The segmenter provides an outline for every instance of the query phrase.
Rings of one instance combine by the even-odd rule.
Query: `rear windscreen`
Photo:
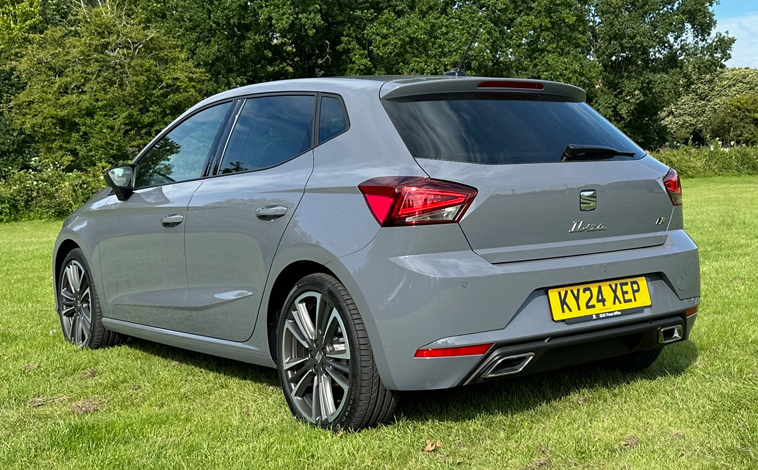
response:
[[[560,161],[564,150],[568,144],[609,147],[624,152],[635,152],[634,159],[643,157],[645,152],[586,103],[558,101],[549,98],[523,94],[519,95],[486,93],[472,93],[425,96],[391,100],[384,100],[383,104],[399,134],[414,157],[484,164],[538,163]],[[630,157],[615,157],[628,160]]]

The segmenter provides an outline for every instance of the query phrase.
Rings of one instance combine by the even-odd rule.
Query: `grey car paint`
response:
[[[256,319],[251,313],[258,311],[270,267],[280,240],[300,201],[313,168],[313,152],[309,151],[283,164],[264,171],[240,173],[206,179],[196,191],[189,205],[185,233],[189,292],[185,309],[178,311],[172,323],[176,329],[189,333],[235,341],[244,341],[252,335]],[[275,218],[259,218],[257,210],[276,207],[283,214]]]
[[[655,225],[660,218],[669,219],[673,209],[661,180],[668,168],[651,158],[637,160],[612,162],[598,161],[542,164],[482,165],[425,159],[418,162],[431,177],[456,181],[478,188],[478,195],[461,223],[461,227],[474,251],[488,261],[495,263],[562,257],[646,247],[665,243],[667,225]],[[598,203],[596,209],[584,212],[579,210],[579,193],[586,189],[596,190]],[[575,222],[604,224],[609,230],[568,234]]]
[[[92,205],[91,212],[96,215],[99,222],[98,246],[100,251],[101,276],[103,281],[100,291],[100,299],[105,305],[110,316],[126,321],[167,328],[172,326],[172,312],[177,312],[184,308],[187,291],[187,273],[184,242],[184,226],[167,227],[162,224],[162,217],[175,215],[186,217],[188,204],[195,191],[203,181],[198,180],[136,190],[127,201],[120,201],[111,195]]]
[[[261,365],[273,366],[268,344],[267,319],[272,286],[283,271],[294,262],[309,261],[323,265],[346,285],[364,318],[380,376],[386,388],[408,390],[443,388],[460,384],[479,359],[470,356],[438,359],[413,358],[415,350],[426,345],[472,345],[484,339],[509,342],[599,328],[599,322],[570,324],[553,321],[546,312],[546,287],[641,275],[647,275],[654,304],[641,312],[602,320],[602,326],[616,326],[679,313],[699,302],[699,273],[697,247],[681,228],[681,208],[668,209],[671,219],[668,230],[615,234],[610,230],[599,238],[581,232],[571,248],[553,246],[556,259],[536,259],[534,245],[560,244],[560,240],[525,238],[507,246],[483,235],[477,253],[472,249],[466,228],[488,223],[476,214],[489,198],[479,196],[460,224],[414,227],[379,228],[356,185],[371,177],[396,175],[423,176],[429,173],[455,181],[468,182],[490,197],[505,198],[508,189],[526,188],[515,180],[499,190],[492,174],[503,169],[474,165],[477,170],[459,170],[446,162],[414,161],[381,105],[380,95],[439,91],[447,88],[468,89],[482,78],[440,78],[407,79],[306,79],[255,85],[226,92],[199,103],[178,120],[209,104],[258,93],[319,91],[339,94],[344,100],[352,124],[348,132],[315,148],[311,154],[291,161],[301,171],[314,166],[297,205],[299,176],[292,183],[289,203],[297,206],[281,237],[267,273],[259,265],[257,274],[216,284],[198,274],[197,286],[204,285],[214,295],[240,295],[240,299],[218,302],[182,315],[208,314],[207,320],[156,326],[157,318],[134,319],[135,312],[121,312],[114,302],[103,303],[104,325],[114,331]],[[109,265],[110,256],[127,263],[131,251],[118,255],[124,248],[105,241],[127,235],[127,229],[111,225],[109,208],[123,205],[105,190],[68,217],[56,243],[54,258],[56,268],[73,242],[82,247],[92,269],[97,289],[104,293],[103,271],[122,268]],[[632,173],[619,175],[615,163],[592,170],[606,182],[617,176],[628,181],[650,174],[645,195],[668,201],[659,183],[666,167],[647,157],[634,163]],[[187,200],[190,221],[215,201],[230,207],[232,195],[225,198],[219,190],[232,175],[203,179],[210,189],[204,200]],[[209,251],[201,255],[187,251],[190,265],[201,266],[209,256],[229,256],[227,247],[207,242],[198,244]],[[585,246],[602,245],[581,240],[615,244],[619,235],[628,249],[589,253]],[[208,236],[211,223],[186,224],[191,238]],[[133,228],[134,233],[161,234],[147,217]],[[557,178],[548,195],[585,187],[578,179],[559,188]],[[226,318],[240,319],[239,334],[213,324]],[[246,213],[269,198],[249,187],[246,200],[254,202]],[[541,82],[559,92],[581,98],[574,87]],[[182,208],[155,203],[156,217]],[[224,306],[252,302],[251,311],[228,311]],[[623,214],[608,214],[607,226],[625,223]],[[237,230],[248,230],[258,222],[242,218]],[[234,175],[240,179],[254,175],[265,182],[267,169],[256,173]],[[639,247],[628,241],[635,236],[651,238]],[[159,279],[160,290],[174,290],[169,279]],[[111,296],[113,300],[140,288],[133,286]],[[656,217],[665,204],[653,202]],[[265,236],[268,245],[276,238],[276,232]],[[238,238],[251,245],[250,233]],[[554,230],[567,234],[569,228],[562,225]],[[268,260],[262,249],[259,260]],[[488,217],[503,217],[494,212]]]

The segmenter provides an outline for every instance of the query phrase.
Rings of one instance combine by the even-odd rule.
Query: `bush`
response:
[[[59,169],[49,169],[45,171],[26,170],[17,172],[0,182],[0,222],[37,219],[47,219],[64,217],[81,205],[105,186],[100,169],[95,169],[89,172],[65,172]]]
[[[758,147],[740,146],[723,148],[718,140],[714,140],[707,146],[683,146],[676,148],[664,148],[652,154],[656,159],[673,168],[683,177],[693,178],[711,176],[758,175]]]

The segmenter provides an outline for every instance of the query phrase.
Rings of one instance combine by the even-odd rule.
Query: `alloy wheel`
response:
[[[81,263],[72,258],[68,263],[63,271],[63,275],[60,284],[60,308],[61,322],[65,339],[82,348],[88,344],[91,336],[92,312],[92,292],[88,275]]]
[[[301,415],[312,424],[320,425],[332,423],[339,415],[348,400],[350,388],[350,346],[345,326],[342,317],[332,301],[320,292],[308,291],[298,296],[286,309],[284,326],[280,332],[282,336],[280,351],[285,382],[285,390],[291,398]]]

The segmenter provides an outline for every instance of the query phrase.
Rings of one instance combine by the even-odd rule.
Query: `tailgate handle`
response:
[[[280,217],[284,216],[287,212],[287,207],[279,205],[273,206],[267,206],[256,209],[255,213],[258,218],[262,220],[273,220]]]

